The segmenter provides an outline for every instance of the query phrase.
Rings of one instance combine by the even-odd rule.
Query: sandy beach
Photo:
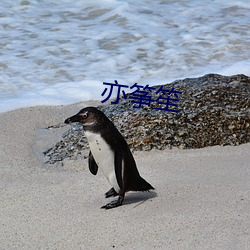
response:
[[[0,114],[1,139],[0,150],[0,249],[10,250],[15,249],[249,249],[250,243],[250,143],[237,146],[216,146],[207,148],[188,150],[172,149],[162,151],[154,150],[147,152],[133,152],[141,175],[155,187],[155,191],[148,193],[127,193],[123,206],[108,211],[99,208],[108,202],[103,195],[110,187],[107,181],[100,171],[95,177],[88,170],[87,160],[76,161],[66,160],[61,165],[43,164],[42,152],[56,143],[68,127],[49,130],[45,128],[62,122],[85,106],[94,105],[90,101],[67,106],[26,108]]]

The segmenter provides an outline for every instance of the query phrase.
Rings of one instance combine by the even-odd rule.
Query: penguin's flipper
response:
[[[115,150],[114,165],[115,163],[115,173],[117,181],[118,184],[121,190],[123,190],[123,186],[122,173],[122,149],[120,147],[116,147]]]
[[[105,196],[106,198],[113,197],[117,196],[118,194],[113,187],[109,190],[109,191],[105,193]]]
[[[94,175],[96,175],[98,170],[98,165],[97,165],[93,156],[90,150],[89,155],[89,160],[88,158],[89,168],[90,172]]]

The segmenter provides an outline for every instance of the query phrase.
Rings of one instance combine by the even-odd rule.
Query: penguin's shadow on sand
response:
[[[142,204],[147,201],[156,197],[157,197],[157,193],[154,191],[144,191],[146,192],[141,192],[139,193],[135,192],[127,193],[125,197],[123,205],[125,205],[134,204],[134,208]]]

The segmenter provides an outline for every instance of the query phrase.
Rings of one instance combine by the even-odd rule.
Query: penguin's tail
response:
[[[145,180],[140,176],[139,177],[136,182],[133,186],[131,191],[145,191],[154,190],[154,187]]]

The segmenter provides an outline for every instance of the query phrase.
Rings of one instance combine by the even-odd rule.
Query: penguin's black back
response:
[[[103,129],[101,132],[102,137],[104,138],[111,147],[114,152],[116,147],[123,151],[122,152],[124,163],[123,184],[126,192],[129,191],[147,191],[151,189],[154,189],[148,182],[141,177],[137,168],[136,163],[128,145],[125,139],[124,138],[112,122],[106,117],[109,121],[109,125],[108,129]]]

